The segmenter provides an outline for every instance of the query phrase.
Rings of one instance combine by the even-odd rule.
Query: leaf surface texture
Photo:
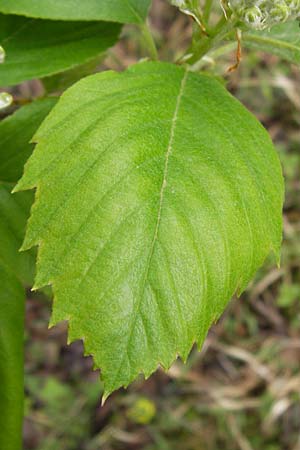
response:
[[[52,324],[68,319],[70,340],[83,338],[87,354],[93,354],[96,366],[101,368],[106,394],[123,385],[127,386],[141,371],[148,376],[160,365],[168,369],[178,354],[185,360],[195,340],[201,346],[209,327],[221,314],[232,295],[243,290],[271,250],[278,254],[281,242],[283,186],[280,164],[270,138],[258,121],[213,78],[188,72],[182,68],[162,63],[141,63],[122,73],[106,72],[88,77],[67,90],[34,137],[38,144],[16,189],[38,188],[23,248],[39,245],[38,267],[35,288],[51,284],[55,294]]]

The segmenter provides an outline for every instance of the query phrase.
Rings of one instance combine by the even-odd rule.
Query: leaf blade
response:
[[[28,192],[13,194],[11,192],[14,185],[23,170],[24,161],[33,148],[27,144],[36,129],[56,102],[56,98],[39,100],[21,108],[12,115],[0,122],[0,256],[0,377],[1,381],[0,396],[0,407],[5,413],[1,414],[0,447],[9,450],[15,450],[22,447],[22,424],[24,405],[24,376],[23,372],[24,358],[24,310],[25,296],[24,285],[31,286],[33,281],[35,269],[35,251],[20,254],[19,249],[24,237],[26,225],[33,198],[32,193]],[[14,165],[5,164],[13,155]]]
[[[33,144],[29,143],[34,133],[44,119],[56,103],[58,99],[53,97],[35,101],[18,109],[15,113],[0,121],[0,167],[0,246],[1,250],[0,259],[2,266],[11,273],[23,284],[28,286],[32,286],[35,272],[35,251],[20,253],[19,250],[24,238],[26,225],[33,199],[32,193],[27,192],[25,193],[11,194],[12,189],[23,172],[24,164],[33,150]]]
[[[4,119],[0,123],[0,182],[16,183],[22,175],[25,162],[31,154],[34,146],[30,142],[31,138],[50,111],[57,102],[57,98],[52,97],[46,99],[38,100],[26,105],[19,109],[13,114]]]
[[[0,294],[0,326],[1,330],[0,337],[0,376],[1,380],[0,399],[0,409],[6,413],[1,415],[0,422],[0,445],[2,449],[12,450],[21,449],[22,435],[22,426],[24,403],[23,361],[24,361],[23,349],[24,317],[24,309],[25,293],[19,281],[0,264],[0,281],[1,285]]]
[[[273,27],[270,31],[245,33],[243,39],[245,46],[251,49],[259,50],[272,53],[295,64],[300,64],[300,35],[299,22],[295,21],[279,25]]]
[[[31,192],[11,194],[14,184],[8,184],[0,183],[0,249],[1,247],[0,261],[3,267],[17,278],[21,282],[25,285],[31,286],[33,282],[35,271],[35,251],[26,252],[20,253],[20,248],[24,237],[27,220],[29,216],[30,210],[33,200],[33,196]]]
[[[68,318],[70,340],[84,338],[87,353],[93,354],[97,366],[101,368],[107,394],[121,385],[126,385],[142,371],[148,377],[159,364],[168,369],[177,354],[186,358],[193,342],[202,343],[210,325],[221,313],[234,292],[243,290],[270,250],[279,251],[281,239],[282,178],[280,166],[272,144],[265,131],[252,115],[227,93],[221,85],[210,77],[190,73],[169,64],[147,63],[137,65],[123,74],[108,72],[87,78],[67,91],[35,136],[38,144],[17,189],[39,188],[29,224],[24,249],[40,243],[40,248],[36,288],[51,283],[55,294],[52,324]],[[75,101],[79,94],[83,100],[79,108]]]
[[[0,85],[5,86],[16,84],[26,80],[43,77],[59,73],[91,60],[104,52],[116,42],[120,31],[120,25],[101,22],[68,22],[32,19],[10,15],[0,14],[0,39],[6,53],[5,62],[0,65]]]
[[[0,11],[7,14],[18,14],[30,17],[61,20],[96,20],[113,21],[124,23],[138,23],[143,22],[146,17],[151,1],[149,0],[101,0],[101,3],[97,0],[87,0],[83,3],[76,0],[65,0],[58,5],[55,0],[42,0],[44,2],[32,0],[14,0],[13,4],[10,0],[0,0]]]

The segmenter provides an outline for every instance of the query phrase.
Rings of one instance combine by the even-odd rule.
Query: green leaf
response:
[[[39,18],[66,20],[100,20],[127,23],[142,23],[146,17],[151,1],[152,0],[87,0],[83,1],[77,0],[65,0],[61,1],[53,0],[0,0],[0,12],[8,14],[16,14]]]
[[[33,144],[29,143],[32,137],[42,122],[56,103],[57,99],[53,97],[45,99],[38,100],[20,108],[13,114],[9,116],[0,122],[0,182],[9,182],[16,183],[22,175],[24,164],[33,151]]]
[[[0,448],[4,450],[17,450],[21,449],[22,434],[23,402],[23,359],[24,305],[25,294],[22,286],[14,276],[3,267],[0,260],[0,331],[0,378],[1,382],[0,391],[0,408],[1,412],[0,419]]]
[[[20,253],[19,250],[24,238],[26,225],[33,199],[32,193],[10,194],[17,180],[22,176],[24,164],[32,152],[33,146],[29,142],[35,132],[57,101],[56,97],[38,100],[21,108],[0,122],[0,250],[0,260],[3,266],[17,277],[23,284],[32,285],[35,271],[35,251]]]
[[[25,233],[26,224],[29,216],[30,210],[33,200],[33,196],[31,192],[11,194],[14,184],[7,183],[0,183],[0,264],[13,274],[24,284],[29,286],[33,284],[33,280],[35,271],[35,251],[25,252],[19,252]]]
[[[243,41],[245,46],[251,49],[265,51],[273,54],[296,64],[300,64],[300,30],[298,20],[293,22],[289,22],[275,26],[270,31],[258,32],[252,32],[243,34]]]
[[[13,16],[0,15],[0,41],[6,52],[5,62],[0,65],[0,85],[7,86],[19,83],[25,80],[42,77],[58,73],[84,63],[103,53],[116,42],[120,31],[120,25],[116,24],[99,22],[73,22],[49,21]]]
[[[101,57],[97,57],[93,59],[82,65],[76,67],[64,72],[47,77],[46,77],[41,80],[44,86],[45,90],[49,93],[57,92],[61,92],[65,90],[73,84],[78,81],[82,78],[96,72],[98,67],[105,57],[105,54]]]
[[[35,288],[51,284],[55,295],[52,324],[68,319],[70,340],[83,338],[87,354],[93,354],[96,366],[101,368],[106,395],[122,385],[126,386],[142,371],[147,377],[160,365],[167,369],[179,354],[185,360],[195,340],[201,346],[209,327],[221,314],[232,295],[243,290],[271,250],[278,254],[281,242],[283,182],[279,161],[270,138],[258,121],[213,78],[188,72],[178,66],[161,63],[141,63],[122,74],[107,72],[87,77],[67,90],[34,137],[38,144],[16,189],[38,188],[23,248],[40,245]]]
[[[1,382],[0,391],[0,409],[2,413],[0,419],[0,449],[13,450],[21,449],[22,434],[23,400],[23,345],[24,323],[24,306],[25,294],[22,284],[32,285],[35,266],[35,251],[20,253],[19,249],[24,238],[26,224],[33,199],[32,192],[11,193],[13,186],[22,172],[25,159],[31,153],[32,147],[28,142],[42,121],[56,102],[54,98],[37,101],[20,109],[11,116],[0,122],[0,287],[0,378]]]
[[[32,201],[31,193],[19,193],[15,195],[11,194],[12,185],[0,183],[0,317],[0,409],[2,413],[0,419],[0,449],[15,450],[21,449],[22,434],[23,400],[24,396],[23,389],[23,345],[24,323],[24,309],[25,293],[20,280],[26,283],[32,282],[35,262],[34,252],[19,253],[19,249],[25,233],[25,227]]]

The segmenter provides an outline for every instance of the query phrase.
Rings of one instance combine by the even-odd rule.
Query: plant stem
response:
[[[210,62],[211,66],[212,65],[214,64],[214,60],[220,57],[232,52],[236,47],[236,43],[234,42],[230,42],[226,44],[219,47],[214,50],[210,51],[208,54],[209,60],[206,60],[203,58],[198,61],[193,65],[191,66],[190,70],[196,72],[200,70],[206,65]]]
[[[213,35],[214,35],[218,34],[221,29],[223,28],[226,23],[228,23],[228,19],[223,15],[222,16],[219,20],[215,26],[212,31],[213,31]]]
[[[159,59],[157,49],[151,32],[147,24],[148,23],[143,23],[139,25],[142,33],[142,35],[151,59],[155,61]]]
[[[204,7],[203,18],[206,25],[208,23],[211,11],[213,2],[213,0],[206,0],[206,2]]]
[[[226,22],[219,28],[217,34],[213,34],[212,36],[204,38],[198,43],[193,50],[193,54],[189,59],[184,61],[190,64],[194,64],[198,61],[221,41],[231,34],[234,29],[235,24],[232,22]]]

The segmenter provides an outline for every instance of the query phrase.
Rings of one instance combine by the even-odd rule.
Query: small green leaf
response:
[[[252,32],[243,34],[243,41],[245,46],[251,49],[258,50],[271,53],[289,61],[296,64],[300,64],[300,30],[298,20],[293,22],[289,22],[275,26],[270,30],[259,32]]]
[[[20,109],[12,115],[0,122],[0,381],[0,409],[2,413],[0,419],[0,449],[15,450],[21,449],[22,433],[23,401],[23,345],[24,323],[24,309],[25,293],[21,284],[32,285],[35,268],[35,251],[20,253],[19,250],[24,237],[26,225],[33,198],[32,192],[24,192],[15,194],[11,193],[13,187],[23,170],[24,161],[31,152],[32,146],[27,143],[42,121],[56,102],[54,98],[37,101]]]
[[[32,286],[35,270],[35,251],[25,252],[19,252],[25,233],[26,224],[29,216],[30,210],[33,200],[33,196],[31,192],[11,194],[14,184],[0,182],[0,263],[8,270],[12,273],[24,284]]]
[[[0,65],[0,85],[7,86],[19,83],[25,80],[42,77],[58,73],[84,63],[103,53],[116,42],[120,31],[120,25],[116,24],[99,22],[68,22],[41,20],[0,14],[0,41],[6,53],[5,62]]]
[[[23,195],[31,193],[20,193],[16,195],[11,194],[12,185],[0,183],[0,378],[1,382],[0,389],[0,410],[4,413],[0,415],[0,448],[7,450],[21,450],[23,406],[23,344],[24,322],[24,308],[25,294],[21,281],[28,283],[32,282],[34,271],[35,261],[34,252],[26,252],[22,255],[19,250],[25,231],[25,227],[32,201],[32,195]]]
[[[22,149],[23,143],[28,153],[27,141],[33,135],[25,128],[20,131],[11,127],[15,124],[26,127],[27,122],[31,131],[36,130],[33,123],[39,124],[46,114],[41,115],[41,107],[33,120],[28,107],[23,108],[12,116],[0,122],[0,276],[0,378],[1,382],[0,391],[0,408],[2,412],[0,420],[0,449],[15,450],[21,449],[22,435],[23,402],[24,398],[23,387],[23,345],[24,323],[24,308],[25,294],[22,284],[32,284],[35,265],[35,252],[20,253],[19,249],[25,234],[25,228],[33,198],[31,193],[11,194],[14,183],[7,183],[2,181],[7,179],[11,181],[22,172],[24,153]],[[6,158],[11,162],[14,158],[15,168],[9,164],[5,166]],[[13,141],[13,129],[15,130],[16,143],[14,148]],[[15,155],[20,143],[20,155]],[[30,111],[37,113],[36,105]]]
[[[127,23],[138,23],[143,22],[146,17],[151,1],[152,0],[86,0],[82,1],[74,0],[65,0],[61,1],[53,0],[0,0],[0,12],[8,14],[18,14],[38,18],[68,20],[100,20]]]
[[[17,189],[38,188],[23,248],[40,245],[35,288],[51,284],[55,294],[52,324],[69,319],[69,340],[83,338],[87,354],[93,354],[96,366],[101,368],[106,395],[122,385],[126,386],[142,371],[147,377],[160,365],[167,369],[178,354],[185,360],[195,340],[200,347],[209,327],[221,314],[232,295],[243,290],[271,250],[278,254],[281,243],[282,222],[283,182],[280,164],[270,138],[258,121],[213,78],[189,72],[174,65],[159,63],[141,63],[122,73],[106,72],[85,78],[65,92],[35,136],[38,145],[26,166],[25,173]]]
[[[23,174],[23,168],[24,164],[33,151],[33,144],[29,143],[33,135],[52,108],[56,104],[57,99],[53,97],[36,101],[24,106],[0,122],[0,182],[9,182],[16,183]]]
[[[32,152],[33,146],[29,142],[35,132],[57,101],[56,97],[46,99],[38,100],[21,108],[0,122],[0,250],[0,260],[7,270],[13,273],[23,284],[32,285],[35,271],[35,252],[33,251],[22,253],[18,252],[24,237],[26,225],[33,199],[32,193],[10,194],[15,184],[22,175],[24,164]]]
[[[14,275],[7,271],[2,265],[0,260],[0,350],[0,378],[1,382],[0,389],[0,448],[4,450],[20,450],[22,439],[22,422],[24,405],[23,380],[23,360],[24,306],[25,294],[22,286]]]
[[[41,80],[44,86],[45,90],[49,93],[57,92],[61,92],[69,87],[73,84],[78,81],[82,78],[95,72],[97,68],[103,60],[105,58],[105,54],[102,55],[95,58],[82,65],[78,66],[67,71],[47,77],[46,77]]]

